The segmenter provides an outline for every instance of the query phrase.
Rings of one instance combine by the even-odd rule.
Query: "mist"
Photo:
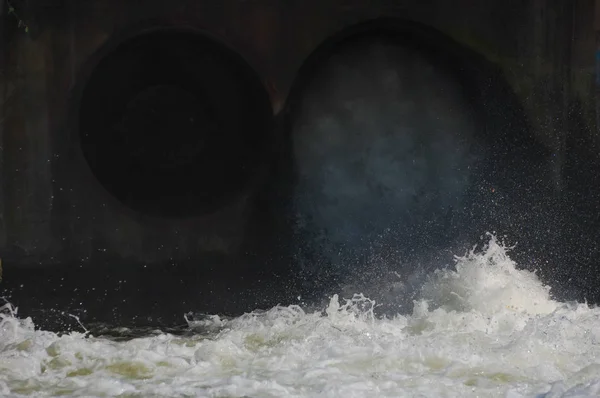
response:
[[[453,239],[456,210],[460,208],[470,184],[479,156],[474,139],[476,128],[472,110],[460,86],[448,74],[417,51],[383,42],[367,42],[337,53],[326,64],[307,89],[293,133],[293,145],[297,182],[293,200],[297,229],[301,236],[303,252],[310,253],[311,260],[306,262],[306,267],[328,267],[343,280],[349,291],[358,287],[381,293],[382,276],[391,273],[397,276],[389,281],[387,290],[394,296],[412,284],[417,285],[429,263],[451,258],[449,248]]]

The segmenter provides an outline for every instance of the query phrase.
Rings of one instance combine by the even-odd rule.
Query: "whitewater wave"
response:
[[[20,319],[11,305],[4,305],[0,317],[0,396],[133,396],[266,397],[357,397],[438,396],[575,397],[600,396],[600,310],[581,303],[562,303],[552,299],[549,291],[532,272],[518,269],[508,254],[508,249],[491,236],[486,246],[457,258],[455,269],[441,269],[431,274],[423,285],[411,314],[379,317],[375,314],[376,303],[360,293],[346,299],[334,295],[324,310],[310,311],[299,306],[280,306],[230,319],[213,316],[189,322],[189,333],[185,336],[163,333],[122,341],[85,332],[60,335],[36,329],[30,318]]]

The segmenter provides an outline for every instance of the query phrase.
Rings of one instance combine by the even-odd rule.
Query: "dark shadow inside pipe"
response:
[[[173,29],[154,29],[128,38],[106,53],[94,67],[83,89],[78,116],[78,135],[84,156],[92,172],[105,189],[122,203],[143,214],[164,217],[187,217],[209,213],[219,208],[246,190],[263,159],[264,151],[270,140],[272,111],[269,99],[259,78],[241,57],[221,43],[197,32]]]

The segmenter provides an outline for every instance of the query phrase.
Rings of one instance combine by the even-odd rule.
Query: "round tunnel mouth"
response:
[[[382,142],[392,135],[406,135],[407,126],[396,120],[378,122],[377,116],[389,119],[395,113],[409,113],[421,112],[414,125],[421,137],[416,137],[415,147],[425,145],[431,138],[422,133],[440,129],[441,125],[425,126],[421,119],[439,119],[439,115],[420,110],[409,112],[404,110],[402,101],[413,94],[418,107],[423,108],[426,96],[444,96],[444,91],[452,90],[457,103],[454,108],[457,117],[470,122],[469,130],[481,130],[475,136],[484,132],[479,82],[470,73],[469,57],[450,43],[442,42],[424,26],[413,22],[383,18],[368,21],[347,28],[329,37],[311,53],[302,66],[293,85],[286,104],[288,146],[290,152],[293,185],[297,186],[308,177],[302,175],[302,163],[311,163],[317,161],[317,153],[327,151],[323,149],[331,139],[338,143],[329,150],[345,145],[356,136],[364,134],[364,142],[337,154],[328,154],[324,159],[333,157],[344,158],[368,148],[381,134]],[[428,73],[439,83],[450,82],[443,87],[430,86],[420,91],[418,85],[426,80],[413,85],[408,76],[401,76],[402,72],[424,75]],[[343,160],[347,170],[365,167],[365,159],[358,156],[354,159]],[[308,117],[310,130],[319,129],[324,130],[317,134],[307,131],[295,131]],[[384,108],[391,102],[397,102],[399,106],[379,114],[368,104],[374,103],[376,108]],[[474,145],[475,137],[460,137],[467,151]],[[372,116],[375,123],[352,122],[366,113]],[[321,170],[332,170],[336,165],[328,164],[310,172],[321,176]],[[340,122],[339,137],[332,136],[333,123],[336,119]],[[414,197],[428,197],[427,187],[415,190]],[[321,118],[328,128],[323,128],[309,120]],[[420,60],[414,65],[404,67],[403,63],[412,59]],[[320,143],[310,150],[306,140],[313,140]],[[372,183],[364,174],[365,180],[356,186],[368,186]],[[337,179],[349,177],[342,171],[334,173]],[[391,141],[384,146],[393,153],[395,146]],[[329,199],[331,203],[341,203],[349,200]],[[397,91],[397,95],[387,95],[386,90]],[[390,187],[385,186],[380,190],[388,192]],[[405,167],[398,170],[398,175],[405,171]],[[448,130],[448,134],[461,133]],[[321,181],[319,185],[332,185]],[[404,155],[412,156],[412,150]],[[465,170],[470,166],[462,163]],[[447,113],[446,118],[455,118]],[[304,146],[298,152],[298,145]],[[387,79],[389,84],[380,82]],[[371,69],[371,65],[381,64]],[[432,224],[427,220],[423,224]],[[383,125],[380,132],[378,125]],[[341,192],[347,187],[340,187]]]
[[[240,55],[222,43],[198,31],[172,28],[155,28],[130,36],[104,52],[84,83],[78,105],[77,120],[77,135],[82,153],[92,173],[105,190],[127,207],[144,215],[171,218],[183,218],[204,215],[218,210],[250,191],[264,162],[272,131],[272,107],[267,93],[259,77]]]
[[[325,40],[306,60],[299,71],[286,103],[286,134],[290,175],[286,188],[294,209],[290,217],[296,231],[297,243],[310,263],[328,264],[334,278],[349,279],[349,270],[356,266],[357,278],[368,278],[361,267],[371,264],[368,268],[379,277],[395,264],[432,261],[433,256],[463,248],[487,230],[514,231],[510,223],[526,206],[530,193],[525,194],[522,186],[545,176],[548,154],[539,140],[530,133],[523,108],[498,67],[490,63],[481,55],[434,29],[414,22],[391,19],[379,19],[349,27]],[[403,109],[401,105],[384,114],[380,111],[396,99],[378,101],[392,85],[383,83],[374,91],[374,85],[364,84],[366,95],[362,97],[341,84],[335,87],[330,85],[345,72],[350,86],[359,86],[361,82],[387,78],[385,74],[364,65],[377,60],[368,50],[373,46],[382,44],[389,48],[401,48],[406,55],[417,54],[423,61],[421,65],[430,64],[441,81],[447,80],[455,87],[456,97],[439,95],[439,87],[421,79],[424,89],[419,89],[419,79],[404,79],[422,105],[414,115],[427,115],[427,99],[442,101],[441,107],[446,113],[429,113],[428,129],[436,139],[431,141],[421,133],[424,118],[416,117],[414,132],[412,141],[399,138],[390,139],[394,124],[402,125],[397,116]],[[412,156],[422,146],[425,160],[442,166],[421,169],[423,178],[406,178],[411,184],[396,184],[396,175],[412,169]],[[382,120],[370,115],[383,115],[386,129],[374,134],[372,129],[352,126],[349,121],[367,114],[365,126],[372,120]],[[444,134],[433,133],[460,118],[468,129],[452,128]],[[372,150],[377,133],[381,141],[372,155],[361,157],[352,154]],[[395,148],[409,148],[394,159]],[[377,168],[385,162],[396,167],[383,170]],[[512,237],[518,239],[527,231],[523,227]],[[441,142],[438,148],[426,147],[429,142]],[[364,137],[351,147],[352,136]],[[414,72],[421,76],[426,69],[416,67]],[[307,273],[326,274],[320,270],[307,269]],[[339,166],[332,163],[331,158],[339,158]],[[415,189],[407,190],[410,194],[401,192],[404,186]],[[434,122],[438,116],[449,123]],[[357,100],[343,96],[347,93],[354,95]],[[372,98],[377,106],[368,107]],[[443,157],[456,152],[456,157]],[[365,58],[365,63],[353,62]],[[321,128],[322,133],[310,132]],[[334,69],[335,64],[345,67]]]

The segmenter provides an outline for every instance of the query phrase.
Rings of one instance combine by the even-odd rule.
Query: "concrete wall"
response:
[[[325,2],[242,2],[234,1],[215,3],[191,2],[152,2],[144,6],[131,2],[64,2],[59,6],[46,1],[29,12],[37,17],[36,35],[12,31],[10,40],[5,39],[3,128],[4,166],[4,223],[5,247],[24,263],[46,262],[66,256],[83,259],[93,257],[95,251],[116,246],[123,255],[145,261],[165,261],[174,256],[173,250],[153,248],[143,242],[157,238],[144,237],[163,233],[148,228],[107,204],[83,212],[77,209],[90,199],[66,175],[81,166],[69,161],[69,94],[87,60],[108,38],[133,25],[155,18],[165,22],[198,26],[222,38],[243,54],[262,76],[272,96],[274,112],[280,112],[295,77],[306,58],[327,38],[346,27],[372,17],[387,16],[417,21],[437,29],[501,67],[508,81],[521,99],[540,138],[560,156],[564,156],[569,111],[580,112],[591,132],[595,117],[593,94],[594,60],[593,1],[568,2],[544,0],[487,3],[463,0],[459,2],[430,1],[424,2],[331,1]],[[205,225],[198,229],[184,225],[164,239],[181,248],[203,246],[203,241],[223,241],[218,235],[189,241],[190,233],[201,235]],[[556,162],[557,181],[561,181],[561,162]],[[65,176],[55,174],[62,166]],[[98,244],[99,233],[106,242]]]
[[[1,185],[0,208],[0,246],[5,268],[44,267],[65,263],[75,268],[106,267],[113,263],[163,266],[179,262],[209,263],[215,259],[235,257],[244,249],[247,241],[268,234],[269,225],[251,229],[247,224],[254,214],[248,210],[252,200],[243,198],[217,214],[193,220],[158,220],[134,214],[115,201],[97,184],[73,143],[72,95],[89,66],[89,60],[103,44],[148,21],[191,26],[207,30],[237,50],[258,73],[271,97],[274,116],[281,117],[289,92],[305,61],[327,39],[346,28],[373,18],[386,17],[418,22],[437,30],[501,69],[507,81],[522,103],[534,132],[541,144],[555,154],[554,177],[558,189],[565,183],[564,171],[570,139],[590,146],[597,142],[594,85],[595,49],[594,0],[508,0],[504,1],[442,0],[386,1],[382,0],[198,1],[193,0],[136,2],[119,0],[101,1],[28,1],[29,8],[20,7],[24,2],[14,2],[20,17],[24,18],[29,28],[27,33],[17,27],[15,15],[8,15],[4,1],[1,7],[0,96]]]

